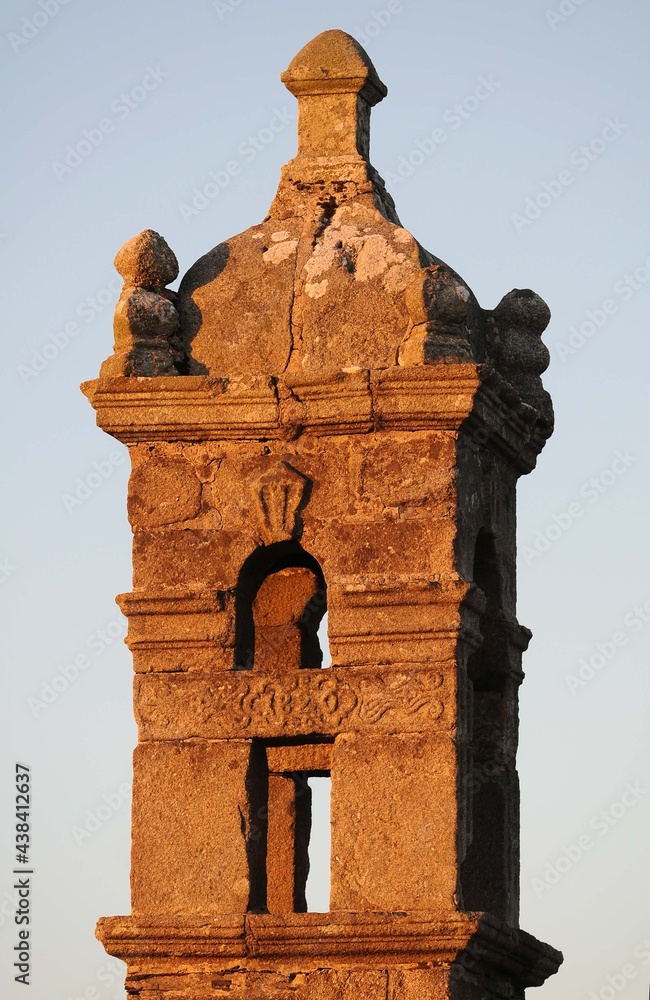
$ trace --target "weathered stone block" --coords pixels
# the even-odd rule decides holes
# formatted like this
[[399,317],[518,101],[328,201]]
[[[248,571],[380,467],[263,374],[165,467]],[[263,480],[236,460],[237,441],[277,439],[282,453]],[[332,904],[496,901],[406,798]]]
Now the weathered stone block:
[[413,734],[378,737],[342,734],[335,742],[332,765],[332,869],[331,906],[333,910],[453,909],[457,885],[457,855],[458,821],[457,797],[458,765],[455,745],[449,737]]
[[[137,747],[134,756],[132,863],[132,904],[134,913],[180,914],[245,912],[255,901],[255,888],[251,876],[251,866],[262,848],[259,824],[255,813],[260,806],[251,795],[251,780],[259,763],[249,741],[211,742],[173,741],[168,743],[144,743]],[[258,794],[263,796],[263,782]]]

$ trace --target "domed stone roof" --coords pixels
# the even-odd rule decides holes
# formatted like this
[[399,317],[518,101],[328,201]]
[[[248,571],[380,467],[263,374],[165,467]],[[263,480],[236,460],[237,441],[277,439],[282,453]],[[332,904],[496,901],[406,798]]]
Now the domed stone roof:
[[392,200],[368,160],[370,108],[388,93],[366,53],[353,38],[341,31],[326,31],[310,42],[293,60],[281,79],[299,101],[298,154],[283,169],[278,191],[265,221],[213,248],[188,271],[180,287],[179,305],[191,372],[227,376],[247,373],[279,375],[286,371],[316,371],[354,367],[377,369],[397,364],[415,324],[427,320],[421,301],[424,283],[435,284],[443,316],[465,323],[476,304],[469,289],[452,270],[427,252],[399,222]]
[[444,363],[489,364],[515,389],[522,402],[534,408],[550,428],[553,408],[539,378],[550,358],[540,337],[551,316],[545,303],[531,290],[512,290],[494,310],[482,310],[466,283],[445,263],[430,253],[402,226],[383,181],[369,161],[371,109],[388,93],[364,49],[348,34],[335,30],[321,33],[300,51],[281,78],[298,102],[298,147],[296,156],[283,167],[278,190],[264,221],[217,245],[189,268],[176,294],[164,286],[176,276],[177,260],[161,236],[148,229],[125,244],[115,262],[126,283],[115,312],[115,353],[102,365],[101,376],[205,375],[217,378],[266,377],[293,379],[361,369],[366,371]]

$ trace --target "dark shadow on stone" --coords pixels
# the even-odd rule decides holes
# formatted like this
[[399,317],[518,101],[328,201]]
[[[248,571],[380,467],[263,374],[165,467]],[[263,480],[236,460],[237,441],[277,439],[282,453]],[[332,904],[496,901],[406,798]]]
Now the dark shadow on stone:
[[230,255],[229,243],[220,243],[197,261],[184,276],[179,287],[177,305],[181,321],[181,330],[186,356],[181,374],[209,374],[206,366],[192,358],[192,343],[203,323],[203,317],[200,309],[191,297],[195,290],[210,283],[224,271]]
[[556,974],[563,960],[563,955],[549,945],[538,940],[526,932],[516,929],[489,913],[477,913],[478,926],[450,967],[448,995],[451,1000],[525,1000],[525,988],[540,986],[551,976]]
[[268,826],[268,771],[264,746],[258,741],[254,740],[251,750],[250,762],[246,779],[246,790],[249,800],[251,819],[247,830],[245,819],[241,815],[242,831],[246,839],[246,849],[250,878],[250,887],[248,912],[266,912],[267,881],[266,870],[266,861]]

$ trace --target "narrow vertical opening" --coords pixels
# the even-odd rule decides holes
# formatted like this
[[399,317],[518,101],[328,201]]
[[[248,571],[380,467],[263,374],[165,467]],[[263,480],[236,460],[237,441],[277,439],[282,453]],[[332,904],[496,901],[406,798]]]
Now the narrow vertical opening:
[[461,870],[463,905],[466,910],[481,910],[503,915],[507,906],[508,822],[505,779],[506,763],[504,759],[505,723],[502,657],[496,626],[502,602],[502,590],[495,539],[491,532],[483,529],[477,537],[474,562],[473,579],[485,596],[486,606],[480,621],[481,644],[468,658],[467,671],[469,686],[471,730],[470,745],[470,786],[471,838]]
[[331,848],[331,776],[310,776],[308,782],[311,789],[311,806],[312,812],[311,831],[308,850],[309,872],[306,884],[306,903],[308,912],[328,912],[330,908],[330,896],[331,874],[330,864]]
[[317,635],[322,655],[322,668],[329,668],[332,664],[332,660],[329,643],[328,626],[328,614],[327,610],[320,622]]
[[268,782],[266,857],[265,867],[266,909],[271,913],[328,912],[330,891],[330,776],[332,741],[278,741],[269,741],[266,747]]

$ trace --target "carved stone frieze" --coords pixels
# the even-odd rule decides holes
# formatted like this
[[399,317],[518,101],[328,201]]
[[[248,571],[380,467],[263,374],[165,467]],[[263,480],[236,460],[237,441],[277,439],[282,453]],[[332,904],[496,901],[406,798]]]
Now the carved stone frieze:
[[289,737],[313,734],[332,735],[342,732],[412,732],[448,725],[445,715],[445,687],[443,670],[427,668],[408,673],[388,669],[366,670],[333,668],[328,670],[298,670],[290,680],[284,681],[251,671],[225,671],[209,679],[190,675],[147,675],[136,680],[136,710],[144,739]]

